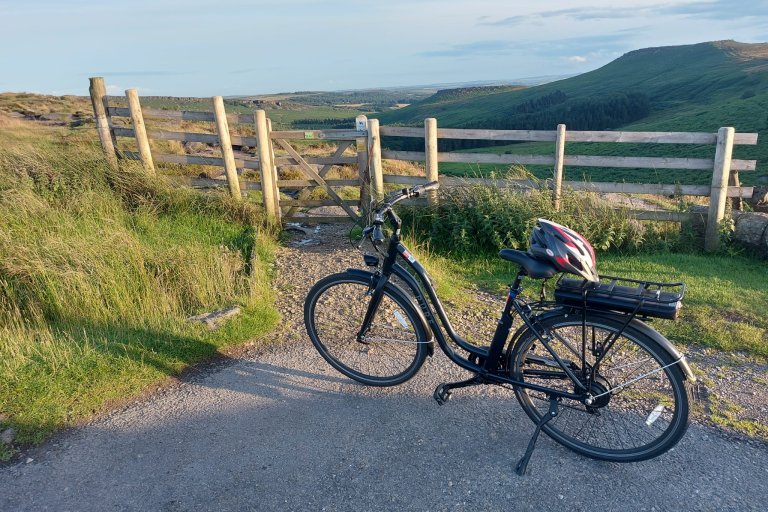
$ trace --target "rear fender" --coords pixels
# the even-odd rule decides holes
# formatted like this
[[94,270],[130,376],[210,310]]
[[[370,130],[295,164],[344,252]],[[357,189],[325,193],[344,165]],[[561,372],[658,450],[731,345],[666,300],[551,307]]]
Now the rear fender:
[[[693,384],[697,380],[684,355],[667,339],[644,322],[634,317],[627,326],[646,334],[659,344],[661,348],[665,350],[673,360],[678,361],[678,364],[686,380]],[[610,318],[617,321],[626,322],[626,315],[597,312],[590,310],[590,317],[595,317]],[[555,310],[543,314],[537,317],[538,320],[544,320],[550,317],[558,317],[563,314],[561,310]],[[526,329],[526,325],[522,325],[514,335],[510,343],[510,347],[514,346],[517,339]]]
[[651,337],[661,346],[662,346],[674,360],[679,360],[679,365],[686,379],[693,384],[697,380],[692,370],[685,357],[670,341],[655,330],[651,328],[644,322],[636,318],[629,323],[636,329],[643,331]]

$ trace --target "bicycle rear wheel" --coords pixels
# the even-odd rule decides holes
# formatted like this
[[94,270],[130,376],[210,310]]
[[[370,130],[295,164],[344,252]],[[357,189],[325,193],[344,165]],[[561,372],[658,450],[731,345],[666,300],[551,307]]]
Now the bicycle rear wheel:
[[357,339],[372,294],[371,277],[350,273],[342,273],[329,276],[321,280],[310,290],[305,301],[304,312],[306,329],[315,347],[325,360],[343,374],[364,384],[375,386],[391,386],[407,381],[417,373],[424,361],[428,351],[428,341],[427,334],[420,317],[404,294],[389,282],[385,287],[384,295],[374,317],[371,327],[362,341]]
[[[542,430],[556,441],[577,452],[592,458],[617,462],[641,461],[658,456],[673,447],[685,433],[689,422],[689,391],[682,373],[672,356],[653,339],[651,328],[643,324],[627,326],[606,353],[592,379],[585,377],[584,366],[593,372],[596,359],[592,346],[603,346],[621,331],[625,321],[609,315],[589,315],[586,322],[586,350],[582,350],[583,329],[580,314],[566,315],[559,313],[543,317],[538,325],[553,335],[549,346],[584,383],[591,382],[590,392],[595,398],[590,407],[576,400],[562,399],[559,404],[559,415],[543,426]],[[576,393],[575,384],[557,364],[551,354],[530,329],[522,333],[510,354],[508,367],[512,377],[525,382]],[[531,419],[536,423],[549,409],[549,397],[543,392],[517,387],[515,391],[518,401]],[[582,364],[582,352],[586,352],[586,365]]]

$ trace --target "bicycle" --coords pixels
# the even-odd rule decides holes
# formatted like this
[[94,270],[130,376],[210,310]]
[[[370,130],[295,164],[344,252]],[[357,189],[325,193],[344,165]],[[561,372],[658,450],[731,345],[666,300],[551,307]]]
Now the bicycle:
[[[322,357],[340,373],[369,386],[399,385],[416,375],[427,357],[433,355],[435,342],[453,363],[472,373],[471,379],[437,385],[433,395],[438,404],[445,404],[454,389],[489,384],[511,388],[524,411],[536,426],[525,453],[516,466],[516,473],[524,475],[541,430],[565,447],[590,458],[616,462],[634,462],[653,458],[671,449],[683,436],[689,423],[690,387],[696,379],[683,354],[645,321],[651,318],[676,318],[685,290],[684,283],[661,283],[606,276],[577,279],[566,277],[551,261],[517,250],[503,249],[499,256],[519,266],[490,345],[481,347],[465,340],[454,329],[424,268],[401,241],[401,220],[392,208],[396,203],[439,188],[436,182],[395,191],[372,212],[372,222],[364,229],[361,244],[369,239],[379,254],[365,254],[364,262],[372,270],[352,269],[320,279],[307,294],[304,307],[305,326],[313,344]],[[527,299],[521,295],[524,277],[543,281],[538,301]],[[553,300],[546,300],[545,282],[559,273]],[[385,252],[380,250],[386,239],[383,228],[387,220],[393,228]],[[523,323],[512,333],[514,317]]]

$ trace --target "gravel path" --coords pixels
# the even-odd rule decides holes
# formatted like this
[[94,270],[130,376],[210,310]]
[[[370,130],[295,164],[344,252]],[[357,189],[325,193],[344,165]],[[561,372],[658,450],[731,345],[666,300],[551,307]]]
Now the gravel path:
[[[279,307],[285,316],[274,343],[260,346],[211,366],[175,385],[31,450],[21,462],[0,469],[0,511],[213,510],[553,510],[764,510],[768,493],[768,446],[763,442],[730,435],[704,425],[693,425],[676,449],[648,462],[621,465],[584,459],[542,436],[530,464],[531,474],[522,479],[512,472],[534,428],[508,391],[487,387],[460,391],[442,408],[430,398],[436,383],[462,376],[441,354],[429,359],[419,376],[404,385],[385,389],[362,387],[336,373],[314,352],[303,331],[302,308],[305,293],[318,277],[357,264],[360,256],[345,243],[342,229],[323,226],[319,232],[290,241],[277,260]],[[493,311],[501,307],[494,298],[480,293],[479,304]],[[476,324],[467,314],[462,324]]]

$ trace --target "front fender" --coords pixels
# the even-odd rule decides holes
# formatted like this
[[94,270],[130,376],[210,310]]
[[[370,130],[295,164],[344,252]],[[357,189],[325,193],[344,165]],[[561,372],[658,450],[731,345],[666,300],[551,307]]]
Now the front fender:
[[[395,283],[390,281],[385,285],[385,289],[395,294],[399,294],[405,301],[409,302],[427,336],[431,336],[427,344],[428,352],[431,357],[434,353],[434,336],[421,310],[413,305],[409,298],[408,293]],[[365,270],[354,268],[348,268],[345,272],[368,280],[374,288],[379,278],[375,273]]]

